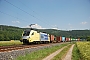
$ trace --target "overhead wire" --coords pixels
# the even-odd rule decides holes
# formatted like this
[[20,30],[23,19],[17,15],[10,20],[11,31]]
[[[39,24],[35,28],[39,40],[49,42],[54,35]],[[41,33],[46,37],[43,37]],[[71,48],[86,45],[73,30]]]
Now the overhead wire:
[[21,4],[25,6],[31,10],[35,13],[38,14],[38,13],[33,10],[24,3],[19,0],[18,0]]
[[[40,18],[41,17],[37,12],[33,10],[28,6],[24,3],[19,0],[18,0],[21,4],[25,6],[29,9],[33,11],[33,13],[37,14]],[[47,22],[50,23],[49,21]],[[48,25],[51,26],[50,24]],[[45,23],[46,23],[46,22],[45,21]]]
[[38,20],[42,21],[42,22],[47,24],[48,25],[50,25],[46,23],[46,22],[40,19],[29,13],[22,9],[18,7],[6,0],[3,0],[6,2],[20,10],[29,15]]

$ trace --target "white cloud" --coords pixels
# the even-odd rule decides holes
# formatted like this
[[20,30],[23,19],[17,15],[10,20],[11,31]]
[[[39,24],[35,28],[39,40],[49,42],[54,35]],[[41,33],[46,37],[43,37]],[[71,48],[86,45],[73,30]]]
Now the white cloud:
[[[44,28],[37,24],[31,24],[31,27],[30,26],[30,25],[28,25],[24,27],[21,28],[30,28],[42,29],[54,29],[58,30],[58,28],[57,27],[53,28],[55,27],[51,28]],[[54,26],[56,26],[55,24]]]
[[32,24],[31,26],[28,25],[23,28],[34,28],[39,29],[43,29],[40,25],[36,24]]
[[43,27],[39,26],[41,25],[35,24],[30,27],[40,29]]
[[83,25],[87,24],[87,22],[81,22],[82,26]]
[[20,23],[20,21],[12,21],[12,23]]

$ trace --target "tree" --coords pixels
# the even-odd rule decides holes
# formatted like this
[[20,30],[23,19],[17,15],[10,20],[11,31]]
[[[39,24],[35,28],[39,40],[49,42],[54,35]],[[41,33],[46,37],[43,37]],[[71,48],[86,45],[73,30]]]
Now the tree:
[[3,41],[4,39],[4,37],[1,33],[0,35],[0,41]]
[[89,38],[88,36],[87,41],[90,41],[90,37]]

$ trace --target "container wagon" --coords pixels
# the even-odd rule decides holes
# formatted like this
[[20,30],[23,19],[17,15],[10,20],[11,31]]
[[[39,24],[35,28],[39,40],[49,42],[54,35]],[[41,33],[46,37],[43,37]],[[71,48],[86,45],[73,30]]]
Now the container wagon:
[[57,42],[61,42],[62,41],[62,37],[60,36],[58,37],[56,37]]
[[65,42],[65,37],[62,37],[62,41]]
[[50,35],[50,43],[52,43],[56,40],[55,39],[54,35]]
[[80,38],[76,39],[79,41],[80,41]]
[[69,38],[65,38],[66,42],[69,42],[70,41]]

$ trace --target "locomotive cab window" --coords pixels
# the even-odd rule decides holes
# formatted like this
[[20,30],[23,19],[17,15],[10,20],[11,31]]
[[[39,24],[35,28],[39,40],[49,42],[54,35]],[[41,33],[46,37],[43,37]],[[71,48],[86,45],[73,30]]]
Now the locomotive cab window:
[[33,33],[30,35],[34,35],[34,31]]
[[23,37],[24,36],[29,36],[30,32],[31,31],[24,31]]

